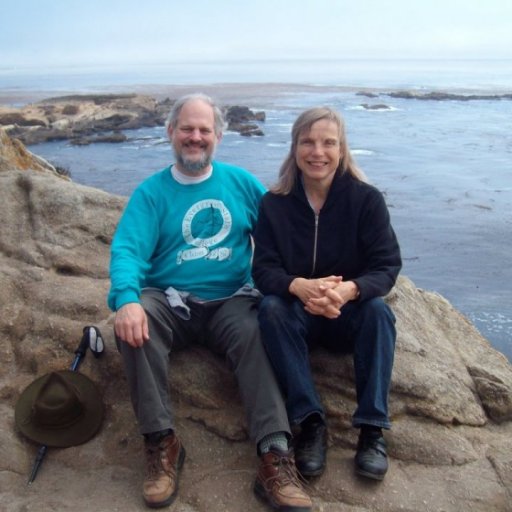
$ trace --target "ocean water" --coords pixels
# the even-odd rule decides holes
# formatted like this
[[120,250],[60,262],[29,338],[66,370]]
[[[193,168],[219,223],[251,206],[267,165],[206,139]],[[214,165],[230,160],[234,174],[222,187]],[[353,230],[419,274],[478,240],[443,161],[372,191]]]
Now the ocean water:
[[[287,63],[208,63],[202,66],[182,65],[156,67],[146,70],[54,70],[43,75],[26,71],[0,70],[0,91],[71,91],[84,92],[125,90],[146,84],[258,83],[272,82],[310,84],[328,87],[283,90],[267,98],[257,108],[266,111],[266,121],[261,124],[265,136],[248,138],[227,131],[217,153],[217,158],[246,167],[268,185],[275,181],[279,166],[288,149],[291,126],[298,113],[311,106],[328,105],[338,109],[345,119],[349,144],[358,163],[372,182],[385,193],[394,226],[401,244],[404,261],[403,274],[411,278],[418,287],[440,293],[472,321],[489,341],[512,361],[512,268],[510,255],[512,226],[512,101],[495,99],[472,101],[427,101],[392,98],[383,93],[398,89],[482,92],[487,94],[512,92],[512,61],[343,61],[333,62],[306,61]],[[128,132],[129,141],[121,144],[98,144],[76,147],[62,141],[31,146],[30,150],[69,170],[74,181],[127,196],[141,180],[172,162],[172,153],[162,127]],[[383,94],[376,99],[356,95],[360,88],[373,88]],[[391,108],[385,110],[366,110],[362,103],[383,103]]]

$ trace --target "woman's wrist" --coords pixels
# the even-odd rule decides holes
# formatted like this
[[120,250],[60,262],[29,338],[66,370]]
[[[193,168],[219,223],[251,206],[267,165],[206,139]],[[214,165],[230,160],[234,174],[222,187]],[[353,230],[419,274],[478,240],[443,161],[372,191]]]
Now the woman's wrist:
[[296,295],[297,297],[297,287],[299,283],[299,280],[304,278],[297,277],[292,280],[289,285],[288,290],[292,295]]
[[352,281],[350,282],[352,283],[354,288],[352,301],[353,300],[358,300],[360,296],[360,291],[358,286],[356,282]]

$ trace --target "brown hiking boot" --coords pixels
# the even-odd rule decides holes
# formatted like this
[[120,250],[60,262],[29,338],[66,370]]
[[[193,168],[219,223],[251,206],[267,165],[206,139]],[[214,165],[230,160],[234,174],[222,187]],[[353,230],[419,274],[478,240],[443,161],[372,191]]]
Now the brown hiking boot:
[[147,473],[143,486],[143,497],[147,507],[156,508],[170,505],[174,500],[177,494],[178,486],[178,470],[182,467],[185,456],[185,451],[180,441],[173,433],[164,438],[157,444],[153,444],[147,441],[145,443],[145,450],[147,467],[146,469]]
[[254,487],[254,491],[256,495],[268,503],[274,508],[282,512],[310,512],[312,508],[312,502],[310,498],[306,493],[298,476],[294,460],[290,452],[283,452],[273,447],[269,452],[262,455],[260,466]]

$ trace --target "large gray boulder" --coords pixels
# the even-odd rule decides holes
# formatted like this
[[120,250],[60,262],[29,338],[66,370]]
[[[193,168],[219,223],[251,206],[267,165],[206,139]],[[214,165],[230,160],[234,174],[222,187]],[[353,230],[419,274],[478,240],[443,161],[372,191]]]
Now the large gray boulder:
[[[125,199],[61,178],[27,153],[24,166],[10,156],[13,142],[4,137],[0,139],[0,333],[0,510],[9,512],[35,510],[74,511],[145,511],[139,494],[143,470],[141,443],[128,397],[127,386],[112,334],[113,316],[107,308],[109,245]],[[388,512],[403,511],[512,511],[512,365],[490,345],[467,320],[442,297],[416,288],[410,280],[402,276],[387,299],[397,316],[398,339],[390,404],[394,427],[388,435],[391,468],[383,483],[367,482],[354,476],[352,462],[357,433],[349,425],[355,401],[351,358],[318,351],[312,357],[317,383],[329,416],[330,434],[327,472],[309,484],[316,511]],[[176,407],[179,433],[187,449],[187,459],[181,476],[179,497],[172,509],[179,512],[228,512],[268,510],[251,494],[257,461],[254,447],[247,437],[246,423],[233,377],[219,357],[198,348],[174,355],[171,384]],[[97,361],[88,355],[79,370],[96,381],[103,394],[106,416],[100,434],[83,446],[49,450],[35,482],[29,487],[25,486],[38,447],[18,433],[14,423],[14,406],[22,390],[36,377],[55,369],[68,369],[85,325],[98,325],[106,341],[106,355]]]

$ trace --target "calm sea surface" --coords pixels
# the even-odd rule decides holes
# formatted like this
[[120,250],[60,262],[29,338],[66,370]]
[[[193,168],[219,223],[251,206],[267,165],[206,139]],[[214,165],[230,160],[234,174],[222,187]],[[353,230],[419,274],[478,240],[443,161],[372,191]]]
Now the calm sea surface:
[[[77,92],[126,91],[132,86],[181,84],[234,83],[265,83],[272,82],[334,86],[325,88],[283,91],[265,99],[258,108],[266,112],[266,121],[261,124],[265,137],[244,138],[235,133],[226,133],[217,153],[217,158],[246,167],[268,185],[276,179],[278,168],[288,149],[291,125],[299,112],[311,106],[328,105],[338,109],[346,120],[349,142],[355,157],[372,182],[385,193],[404,256],[403,274],[411,278],[418,287],[438,292],[471,319],[492,344],[512,361],[512,269],[510,253],[512,236],[512,100],[444,101],[426,101],[392,98],[383,94],[375,99],[357,95],[358,88],[373,88],[382,93],[399,89],[481,92],[487,94],[512,92],[512,61],[299,61],[283,62],[177,64],[157,67],[117,70],[54,70],[44,73],[27,70],[0,70],[0,94],[10,91],[73,91]],[[162,127],[128,132],[129,140],[121,144],[99,144],[75,147],[63,142],[48,143],[32,146],[31,150],[56,164],[69,168],[74,181],[127,196],[141,180],[172,162],[172,154]],[[361,104],[383,103],[391,108],[387,110],[366,110]]]

